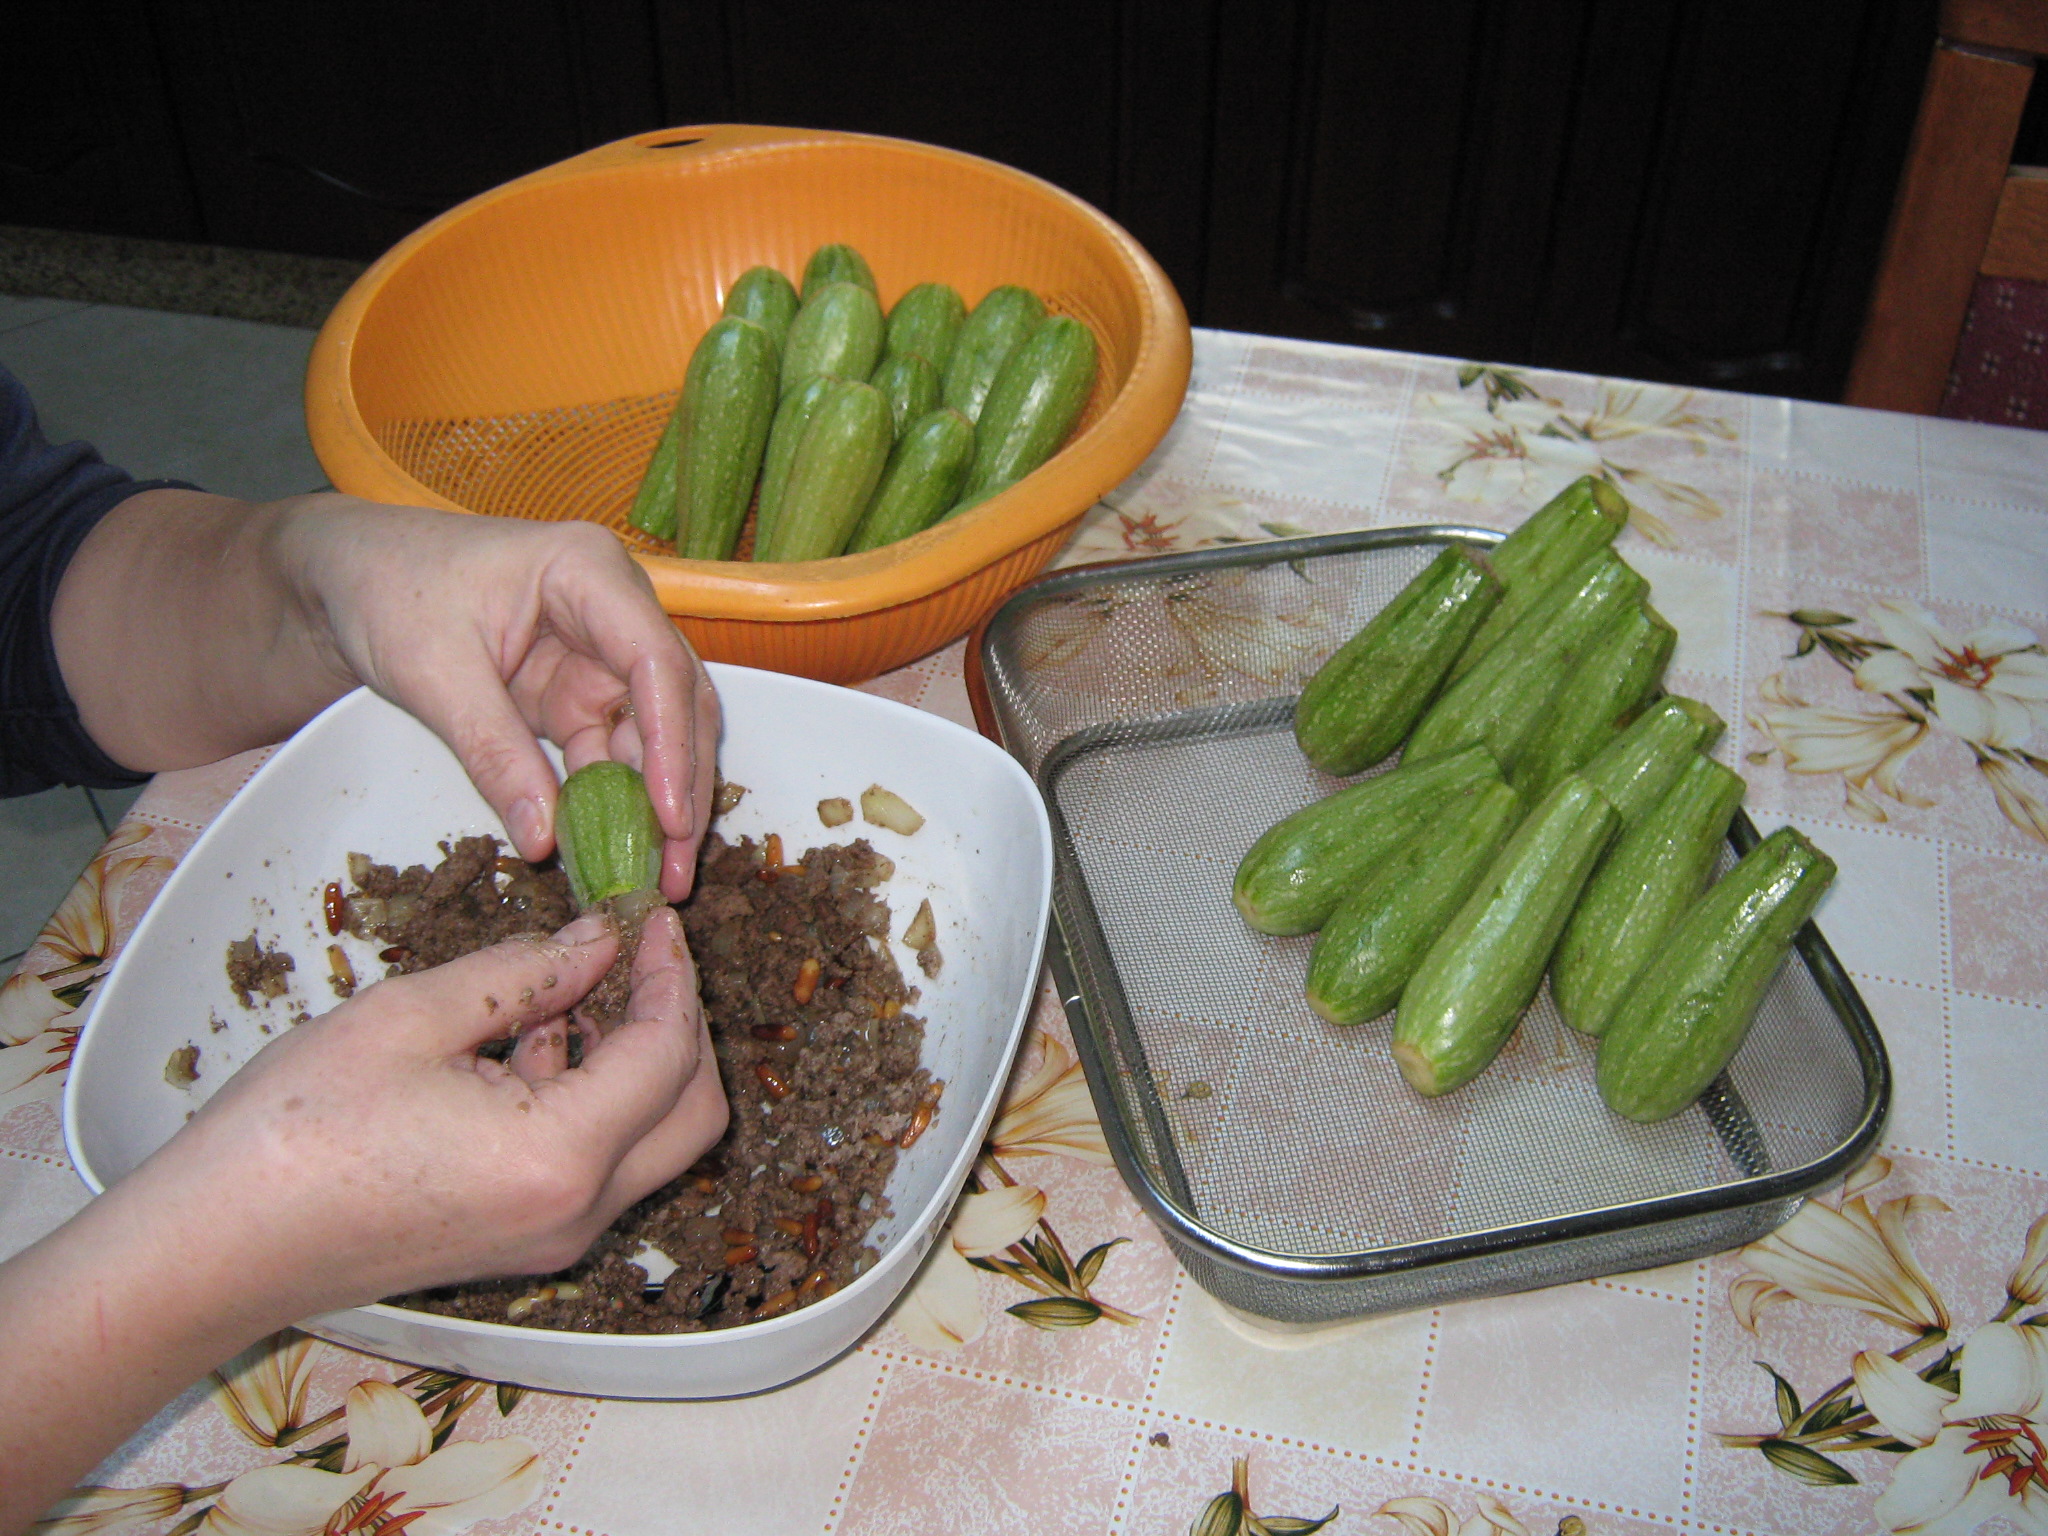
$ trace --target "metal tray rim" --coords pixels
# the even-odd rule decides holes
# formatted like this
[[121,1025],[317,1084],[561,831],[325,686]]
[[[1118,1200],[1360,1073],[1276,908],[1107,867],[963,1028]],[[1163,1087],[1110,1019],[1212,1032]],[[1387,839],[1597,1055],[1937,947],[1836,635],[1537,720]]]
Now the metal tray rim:
[[[1170,1238],[1224,1265],[1265,1278],[1311,1284],[1357,1280],[1423,1270],[1461,1260],[1647,1229],[1696,1217],[1801,1198],[1857,1166],[1876,1147],[1890,1103],[1893,1076],[1882,1038],[1841,962],[1813,923],[1804,924],[1794,945],[1849,1039],[1863,1074],[1864,1103],[1855,1127],[1833,1150],[1794,1167],[1643,1201],[1448,1237],[1339,1254],[1298,1254],[1242,1242],[1210,1228],[1159,1185],[1137,1154],[1108,1081],[1109,1071],[1088,999],[1077,983],[1066,920],[1056,900],[1046,955],[1112,1160],[1138,1202]],[[1347,531],[1072,568],[1040,579],[1015,592],[977,631],[968,646],[969,688],[980,728],[1014,754],[985,676],[997,668],[993,650],[1003,632],[1039,603],[1110,582],[1275,564],[1309,557],[1424,544],[1460,542],[1486,547],[1505,537],[1500,531],[1472,525],[1427,524]],[[1055,839],[1055,885],[1068,884],[1086,899],[1086,884],[1061,835]],[[1747,815],[1739,811],[1729,837],[1740,854],[1760,837]],[[1059,824],[1042,768],[1032,776]],[[1048,765],[1059,757],[1058,744],[1045,755]]]

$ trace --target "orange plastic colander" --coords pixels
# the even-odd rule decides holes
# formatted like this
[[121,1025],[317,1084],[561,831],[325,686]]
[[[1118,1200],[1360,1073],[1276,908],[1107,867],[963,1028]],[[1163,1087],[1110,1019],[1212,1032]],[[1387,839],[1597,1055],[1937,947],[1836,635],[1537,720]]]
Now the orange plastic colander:
[[[337,489],[373,499],[535,519],[586,518],[614,529],[646,569],[665,608],[704,656],[845,683],[904,664],[966,632],[1050,559],[1084,511],[1137,467],[1165,433],[1183,398],[1192,354],[1186,314],[1164,273],[1125,231],[1087,204],[1035,177],[970,155],[887,137],[720,124],[667,130],[608,144],[491,190],[441,215],[387,252],[349,291],[318,335],[305,394],[312,444]],[[775,564],[681,560],[627,526],[624,518],[696,343],[740,273],[763,262],[797,277],[812,250],[827,242],[853,243],[870,261],[884,306],[922,280],[950,281],[971,305],[996,284],[1020,283],[1093,328],[1102,348],[1098,381],[1075,436],[1050,462],[995,498],[894,546],[829,560]]]

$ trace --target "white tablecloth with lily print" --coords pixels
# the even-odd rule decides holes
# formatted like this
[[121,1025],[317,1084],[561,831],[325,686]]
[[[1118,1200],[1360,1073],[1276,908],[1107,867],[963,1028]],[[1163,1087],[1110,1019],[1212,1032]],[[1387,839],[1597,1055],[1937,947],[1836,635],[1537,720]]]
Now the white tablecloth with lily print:
[[[1313,1529],[1415,1536],[1696,1531],[1806,1536],[1883,1530],[2048,1531],[2048,1301],[2048,758],[2048,435],[1219,333],[1199,333],[1187,408],[1153,459],[1086,519],[1066,563],[1369,525],[1471,520],[1506,527],[1580,473],[1607,475],[1639,509],[1622,546],[1681,633],[1672,680],[1731,721],[1719,753],[1746,774],[1758,822],[1797,821],[1843,870],[1819,917],[1885,1033],[1899,1084],[1883,1154],[1764,1243],[1703,1262],[1276,1338],[1231,1319],[1183,1276],[1108,1164],[1052,993],[1046,990],[991,1152],[1023,1189],[971,1199],[913,1293],[862,1346],[810,1380],[754,1399],[700,1404],[584,1401],[437,1377],[288,1334],[195,1385],[96,1472],[59,1531],[562,1532],[583,1536],[732,1532],[1245,1531],[1231,1490],[1276,1531]],[[252,757],[155,781],[0,995],[0,1252],[26,1244],[85,1198],[62,1152],[56,1103],[73,1036],[66,1018],[178,857],[256,764]],[[959,645],[868,686],[967,723]],[[1034,1259],[1052,1242],[1069,1260],[1110,1243],[1086,1284]]]

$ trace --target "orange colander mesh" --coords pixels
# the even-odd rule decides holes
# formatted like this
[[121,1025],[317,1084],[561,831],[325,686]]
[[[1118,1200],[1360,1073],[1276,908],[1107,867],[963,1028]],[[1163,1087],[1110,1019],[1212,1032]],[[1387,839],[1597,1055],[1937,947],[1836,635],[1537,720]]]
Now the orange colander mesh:
[[[490,192],[434,221],[385,256],[346,297],[322,333],[308,378],[308,417],[316,449],[338,488],[371,497],[528,518],[597,520],[627,537],[670,613],[750,624],[817,622],[911,607],[1043,544],[1132,471],[1166,431],[1184,391],[1190,347],[1186,321],[1169,283],[1133,240],[1094,210],[1038,180],[977,158],[893,139],[728,126],[677,130],[608,145]],[[762,263],[796,276],[818,244],[854,243],[870,261],[885,306],[919,281],[950,281],[971,304],[997,283],[1020,283],[1093,328],[1102,349],[1098,383],[1074,438],[1049,464],[998,498],[890,549],[790,566],[680,560],[625,527],[624,517],[695,345],[741,272]]]

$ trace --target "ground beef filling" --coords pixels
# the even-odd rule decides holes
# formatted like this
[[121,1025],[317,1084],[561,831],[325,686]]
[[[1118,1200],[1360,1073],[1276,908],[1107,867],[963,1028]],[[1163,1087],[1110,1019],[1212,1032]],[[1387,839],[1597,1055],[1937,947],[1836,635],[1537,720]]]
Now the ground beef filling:
[[[894,869],[864,841],[813,849],[788,866],[750,839],[729,845],[714,836],[706,841],[694,893],[681,910],[732,1115],[729,1132],[696,1166],[625,1213],[577,1265],[554,1276],[483,1282],[392,1298],[395,1304],[452,1316],[584,1332],[657,1333],[704,1331],[769,1318],[829,1295],[872,1265],[877,1254],[863,1239],[888,1206],[884,1190],[899,1148],[912,1144],[933,1117],[942,1086],[920,1066],[923,1023],[903,1010],[918,994],[906,986],[887,947],[889,909],[874,891]],[[553,932],[573,915],[563,876],[502,855],[494,838],[473,838],[446,845],[441,866],[398,871],[353,855],[346,919],[350,932],[378,944],[392,975],[419,970],[517,934]]]

